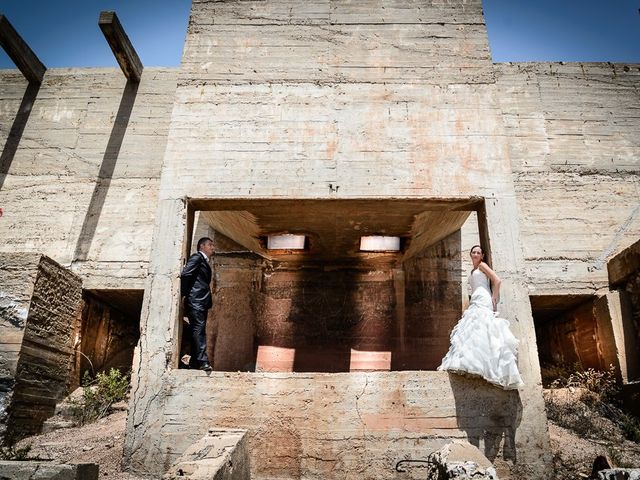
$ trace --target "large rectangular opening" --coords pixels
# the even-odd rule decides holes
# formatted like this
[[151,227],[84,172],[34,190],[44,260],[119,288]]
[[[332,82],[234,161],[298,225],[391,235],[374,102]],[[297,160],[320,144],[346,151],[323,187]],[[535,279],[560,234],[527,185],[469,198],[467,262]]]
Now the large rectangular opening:
[[75,374],[71,385],[78,385],[82,382],[85,371],[92,379],[99,372],[109,371],[112,367],[124,373],[131,372],[134,350],[140,335],[140,316],[144,291],[139,289],[95,289],[93,290],[83,290],[83,306],[81,317],[80,328],[76,342]]
[[556,379],[567,374],[589,368],[604,371],[613,366],[619,376],[620,368],[612,321],[612,315],[606,297],[584,294],[532,295],[530,299],[543,381],[546,386]]
[[[467,291],[464,282],[470,267],[468,248],[489,236],[483,230],[482,199],[421,200],[192,200],[185,258],[194,251],[198,238],[209,236],[215,242],[213,304],[207,323],[208,355],[215,371],[343,372],[385,370],[435,370],[449,347],[449,334],[466,306]],[[300,235],[306,238],[303,249],[270,249],[265,239],[271,235]],[[361,250],[361,238],[366,236],[399,237],[399,249]],[[188,343],[183,339],[180,357],[188,353]]]

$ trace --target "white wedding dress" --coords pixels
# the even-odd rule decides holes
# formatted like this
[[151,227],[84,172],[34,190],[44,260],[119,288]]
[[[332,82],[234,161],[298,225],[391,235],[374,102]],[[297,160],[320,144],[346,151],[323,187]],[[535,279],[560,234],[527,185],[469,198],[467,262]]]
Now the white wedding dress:
[[493,310],[489,278],[478,269],[474,269],[471,273],[468,280],[472,293],[469,307],[464,312],[461,319],[451,332],[449,350],[438,369],[458,373],[481,377],[491,383],[504,389],[515,389],[523,385],[517,366],[517,347],[519,342],[509,329],[509,321],[498,317]]

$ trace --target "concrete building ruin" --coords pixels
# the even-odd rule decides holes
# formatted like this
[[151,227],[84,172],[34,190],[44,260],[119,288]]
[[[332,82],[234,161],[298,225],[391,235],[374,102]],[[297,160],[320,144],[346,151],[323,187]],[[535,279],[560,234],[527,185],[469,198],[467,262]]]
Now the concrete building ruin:
[[[88,367],[132,366],[132,390],[124,461],[133,471],[159,476],[210,429],[244,429],[252,478],[411,478],[393,468],[400,459],[425,457],[451,439],[464,438],[478,446],[506,478],[542,478],[549,467],[549,448],[539,362],[576,362],[602,368],[613,363],[625,385],[638,380],[640,190],[639,95],[640,65],[596,63],[492,63],[480,1],[194,0],[180,68],[145,68],[138,80],[112,68],[50,69],[30,82],[17,70],[0,70],[0,238],[0,364],[4,425],[15,433],[33,432]],[[448,346],[448,336],[466,303],[467,249],[481,240],[504,283],[500,310],[521,342],[519,364],[526,386],[517,392],[503,392],[480,381],[434,371]],[[215,300],[207,331],[214,373],[178,369],[182,352],[179,271],[197,236],[212,235],[217,246]],[[359,242],[364,234],[401,237],[398,252],[361,252]],[[305,250],[266,249],[268,235],[304,234]]]

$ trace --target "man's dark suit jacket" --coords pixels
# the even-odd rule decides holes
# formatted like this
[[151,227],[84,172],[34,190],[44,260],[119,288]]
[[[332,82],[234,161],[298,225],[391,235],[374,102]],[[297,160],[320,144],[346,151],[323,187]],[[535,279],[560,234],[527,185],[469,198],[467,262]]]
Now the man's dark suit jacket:
[[181,273],[181,294],[185,299],[185,305],[188,309],[204,311],[212,308],[212,298],[210,286],[212,275],[212,270],[208,263],[199,251],[190,256]]

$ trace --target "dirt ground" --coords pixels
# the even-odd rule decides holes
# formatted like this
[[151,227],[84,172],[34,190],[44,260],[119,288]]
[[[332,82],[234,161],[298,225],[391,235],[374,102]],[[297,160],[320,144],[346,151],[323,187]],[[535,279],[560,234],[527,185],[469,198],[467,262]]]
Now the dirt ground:
[[19,442],[18,447],[31,446],[28,457],[51,460],[57,463],[95,463],[99,465],[99,475],[100,479],[123,480],[143,480],[140,477],[123,472],[121,464],[127,411],[118,411],[94,423],[74,428],[65,428],[41,435],[30,437]]
[[621,466],[634,467],[640,467],[640,445],[632,442],[619,440],[613,441],[606,439],[587,439],[579,437],[570,431],[549,421],[549,429],[554,466],[552,480],[573,480],[581,478],[587,478],[591,473],[594,460],[598,455],[606,455],[613,461]]
[[[606,456],[614,466],[625,468],[640,468],[640,444],[626,439],[619,425],[606,416],[598,413],[581,399],[585,389],[561,388],[544,390],[544,394],[548,417],[558,418],[559,422],[548,421],[554,468],[553,480],[566,480],[586,477],[591,474],[594,460],[598,456]],[[570,424],[574,429],[564,428]],[[576,429],[582,433],[578,436]],[[565,426],[557,425],[563,422]]]
[[[98,421],[81,427],[61,429],[53,432],[24,439],[17,446],[21,447],[31,445],[30,458],[50,459],[62,463],[98,463],[100,471],[100,478],[118,480],[143,480],[140,477],[123,472],[121,464],[127,411],[118,411]],[[587,477],[591,472],[594,459],[599,455],[606,455],[616,464],[621,467],[640,467],[640,444],[625,440],[607,418],[590,418],[598,427],[598,431],[606,432],[593,438],[585,438],[550,421],[549,428],[554,467],[553,480],[573,480]],[[555,391],[555,395],[565,395],[560,399],[571,401],[571,393]],[[551,394],[546,390],[545,397]]]

